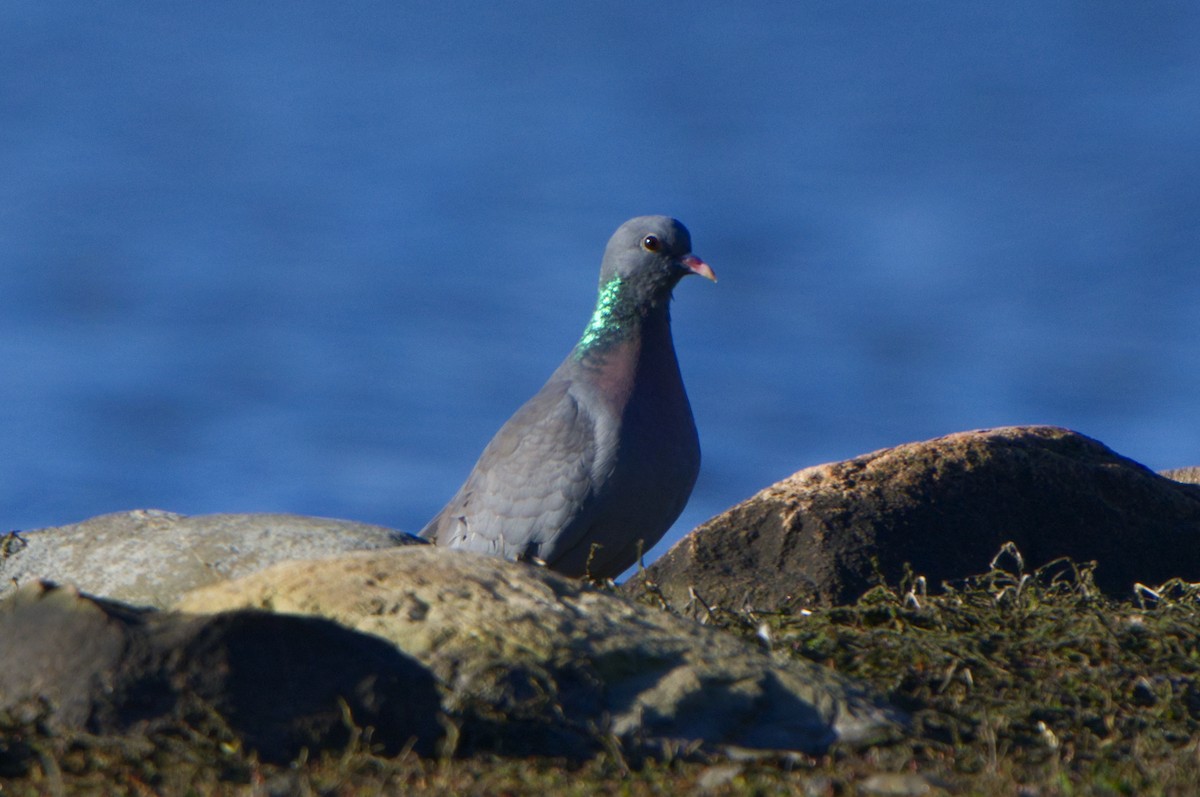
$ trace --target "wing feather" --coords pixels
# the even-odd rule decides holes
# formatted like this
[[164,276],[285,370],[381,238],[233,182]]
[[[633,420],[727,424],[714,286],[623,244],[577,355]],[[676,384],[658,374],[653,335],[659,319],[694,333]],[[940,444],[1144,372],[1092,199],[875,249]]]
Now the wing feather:
[[510,560],[520,558],[550,558],[562,531],[585,522],[592,498],[597,452],[596,427],[590,413],[572,394],[570,380],[550,381],[504,424],[485,449],[462,487],[420,535],[440,545],[502,556]]

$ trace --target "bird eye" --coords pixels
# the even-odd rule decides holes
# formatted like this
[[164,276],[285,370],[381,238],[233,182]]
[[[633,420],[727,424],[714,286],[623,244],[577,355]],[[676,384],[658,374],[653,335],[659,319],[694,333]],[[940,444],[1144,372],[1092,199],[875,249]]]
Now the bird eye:
[[650,235],[643,238],[642,245],[644,249],[650,252],[656,252],[660,250],[662,246],[660,239],[656,236]]

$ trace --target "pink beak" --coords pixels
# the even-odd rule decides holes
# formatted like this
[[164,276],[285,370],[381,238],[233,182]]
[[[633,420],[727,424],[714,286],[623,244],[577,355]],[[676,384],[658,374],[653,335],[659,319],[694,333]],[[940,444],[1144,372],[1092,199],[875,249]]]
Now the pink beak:
[[704,277],[714,282],[718,281],[715,274],[709,265],[701,259],[693,254],[687,254],[679,260],[690,272]]

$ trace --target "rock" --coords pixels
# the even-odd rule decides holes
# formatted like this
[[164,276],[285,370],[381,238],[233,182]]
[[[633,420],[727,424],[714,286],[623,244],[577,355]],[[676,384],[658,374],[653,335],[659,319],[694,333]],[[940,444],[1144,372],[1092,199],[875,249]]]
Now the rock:
[[172,604],[186,591],[207,584],[244,575],[281,561],[315,558],[357,549],[375,549],[420,542],[415,538],[387,528],[353,522],[282,514],[215,514],[190,517],[152,509],[102,515],[76,524],[8,535],[0,543],[0,598],[20,584],[44,580],[72,584],[85,592],[134,604],[161,607]]
[[608,733],[636,745],[657,746],[667,739],[756,748],[820,752],[835,740],[866,741],[891,726],[897,717],[862,688],[817,664],[777,660],[735,637],[601,591],[542,569],[449,549],[414,546],[277,565],[244,578],[199,589],[185,596],[178,607],[187,612],[217,612],[247,607],[330,618],[350,628],[388,640],[429,668],[445,689],[445,704],[460,724],[458,751],[486,750],[513,755],[587,755]]
[[1196,484],[1200,484],[1200,466],[1187,467],[1160,471],[1160,475],[1178,482]]
[[265,760],[287,762],[306,748],[313,752],[345,745],[353,736],[344,711],[354,727],[372,729],[370,741],[394,752],[413,740],[415,750],[431,754],[441,732],[438,716],[439,700],[432,674],[388,643],[319,618],[289,616],[246,610],[196,617],[139,609],[39,582],[25,585],[0,603],[0,712],[28,720],[36,717],[59,730],[83,730],[97,734],[147,733],[182,722],[191,728],[215,712],[230,731]]
[[921,797],[933,793],[935,788],[940,788],[946,784],[935,783],[932,779],[918,773],[879,773],[865,778],[857,784],[856,792],[874,797]]
[[876,581],[876,569],[891,583],[898,583],[907,562],[932,585],[983,570],[1005,542],[1013,541],[1033,568],[1064,555],[1081,562],[1097,560],[1096,584],[1113,595],[1126,595],[1134,582],[1156,584],[1173,577],[1200,580],[1200,488],[1168,480],[1083,435],[1056,427],[1012,427],[960,433],[871,453],[847,461],[808,468],[772,486],[694,530],[624,588],[637,592],[643,580],[652,581],[677,608],[689,603],[691,588],[708,603],[732,607],[835,604],[853,601]]

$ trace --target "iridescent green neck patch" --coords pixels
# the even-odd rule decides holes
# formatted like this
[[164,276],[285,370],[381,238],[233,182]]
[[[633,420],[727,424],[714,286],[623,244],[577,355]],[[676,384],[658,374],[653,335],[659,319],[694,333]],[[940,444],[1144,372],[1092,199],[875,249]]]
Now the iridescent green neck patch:
[[614,276],[601,288],[594,312],[575,350],[575,358],[579,359],[590,350],[621,331],[622,324],[626,319],[622,319],[619,311],[621,302],[620,295],[623,282],[620,276]]

